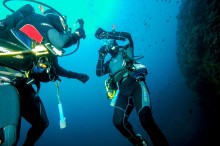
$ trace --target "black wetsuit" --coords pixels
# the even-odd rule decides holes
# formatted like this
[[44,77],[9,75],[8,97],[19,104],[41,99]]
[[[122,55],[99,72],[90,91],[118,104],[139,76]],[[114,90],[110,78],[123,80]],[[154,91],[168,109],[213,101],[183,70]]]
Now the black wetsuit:
[[[116,84],[118,84],[119,92],[117,100],[115,106],[113,117],[113,122],[115,126],[132,144],[137,145],[141,145],[140,140],[136,135],[133,129],[131,124],[129,123],[128,119],[132,111],[135,107],[139,117],[142,126],[149,136],[153,142],[154,146],[168,146],[168,143],[165,137],[154,121],[151,111],[149,93],[144,76],[140,79],[135,78],[131,73],[122,71],[127,69],[123,69],[122,61],[124,60],[120,61],[120,52],[111,52],[111,49],[109,52],[113,58],[105,62],[103,56],[99,54],[99,58],[97,63],[96,72],[97,76],[101,76],[108,73],[115,79]],[[132,49],[130,52],[133,54],[133,41],[129,33],[123,32],[108,32],[107,36],[109,40],[110,39],[120,40],[124,41],[128,38],[129,44],[123,47],[123,49]],[[105,45],[101,47],[106,47]],[[117,67],[122,69],[117,69]]]

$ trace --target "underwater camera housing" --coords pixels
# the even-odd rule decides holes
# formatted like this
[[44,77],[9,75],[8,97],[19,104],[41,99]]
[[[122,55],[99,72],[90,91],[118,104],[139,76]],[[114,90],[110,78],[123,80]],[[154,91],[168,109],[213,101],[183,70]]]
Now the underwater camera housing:
[[113,82],[113,79],[109,77],[109,78],[105,80],[105,86],[107,94],[107,98],[111,100],[112,99],[113,99],[116,93],[116,91],[118,88],[115,82]]

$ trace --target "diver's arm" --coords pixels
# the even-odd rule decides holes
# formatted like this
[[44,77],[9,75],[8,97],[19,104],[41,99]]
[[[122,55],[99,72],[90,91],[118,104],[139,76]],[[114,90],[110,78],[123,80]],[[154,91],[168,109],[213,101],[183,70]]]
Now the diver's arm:
[[[67,48],[77,43],[81,38],[85,39],[86,37],[85,32],[83,28],[83,26],[79,27],[78,29],[76,29],[74,33],[68,35],[71,35],[71,37],[68,42],[64,45],[64,48]],[[80,21],[83,21],[83,25],[84,23],[84,22],[81,18]]]
[[59,33],[56,29],[52,28],[48,31],[48,37],[50,42],[54,47],[59,48],[67,48],[77,43],[78,40],[82,38],[81,37],[78,33],[66,34],[60,32]]
[[68,71],[62,68],[62,72],[60,69],[60,73],[58,73],[59,76],[63,76],[64,77],[76,79],[84,83],[88,81],[89,80],[89,76],[85,74],[81,73],[74,72],[72,71]]
[[52,28],[52,30],[51,28],[48,32],[48,37],[50,42],[54,47],[59,48],[63,48],[67,46],[67,44],[74,44],[78,41],[76,40],[69,35],[62,33],[58,32],[57,30]]
[[105,53],[102,51],[100,51],[105,49],[105,46],[102,46],[99,51],[99,56],[98,61],[96,67],[96,75],[98,76],[102,76],[108,73],[109,72],[108,68],[109,64],[109,61],[108,61],[105,63],[104,64],[105,57],[107,53]]
[[70,38],[67,43],[63,46],[63,48],[67,48],[77,43],[78,40],[80,39],[78,35],[76,34],[72,34]]
[[129,42],[129,47],[132,47],[133,49],[134,43],[133,45],[133,40],[130,34],[131,33],[123,32],[108,32],[107,35],[107,39],[112,39],[125,41],[127,39]]
[[96,75],[98,76],[102,76],[108,73],[109,71],[108,70],[108,66],[109,62],[108,60],[105,64],[104,61],[104,60],[99,58],[96,66]]
[[133,47],[132,48],[134,47],[133,40],[130,34],[131,33],[125,32],[118,32],[114,31],[112,32],[108,32],[102,29],[103,28],[98,28],[95,34],[95,37],[98,39],[113,39],[117,40],[126,41],[126,38],[129,42],[129,47]]

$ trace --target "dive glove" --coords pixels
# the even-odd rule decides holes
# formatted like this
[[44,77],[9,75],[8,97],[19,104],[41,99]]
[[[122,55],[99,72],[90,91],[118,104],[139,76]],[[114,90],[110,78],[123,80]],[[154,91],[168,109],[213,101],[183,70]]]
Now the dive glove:
[[96,31],[95,33],[95,37],[98,39],[107,39],[107,33],[108,35],[107,31],[106,31],[99,27]]
[[86,35],[84,29],[84,20],[82,19],[78,19],[77,21],[79,24],[80,25],[79,28],[76,29],[74,33],[75,34],[77,34],[80,40],[82,38],[85,39],[86,37]]
[[74,33],[75,35],[73,36],[76,36],[77,35],[79,39],[83,38],[84,40],[86,37],[85,32],[83,28],[79,28],[77,29],[76,29]]
[[89,76],[85,74],[79,73],[78,73],[76,77],[76,79],[77,79],[82,82],[85,83],[89,80]]
[[99,57],[100,59],[104,59],[108,52],[107,53],[106,46],[102,46],[99,50]]
[[81,29],[82,28],[84,27],[84,20],[82,19],[78,19],[77,21],[79,24]]

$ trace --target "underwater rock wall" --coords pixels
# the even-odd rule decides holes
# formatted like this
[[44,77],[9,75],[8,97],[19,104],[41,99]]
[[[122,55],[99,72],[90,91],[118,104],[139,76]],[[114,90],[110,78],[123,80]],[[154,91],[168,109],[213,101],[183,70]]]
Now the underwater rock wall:
[[219,126],[219,122],[218,118],[220,109],[220,71],[220,0],[182,0],[182,3],[178,17],[177,42],[177,50],[176,50],[178,62],[181,69],[182,73],[186,80],[188,86],[198,94],[199,100],[196,101],[201,105],[201,109],[203,110],[207,120],[208,126],[208,141],[212,142],[217,140],[217,139],[213,132],[215,131],[218,133]]

